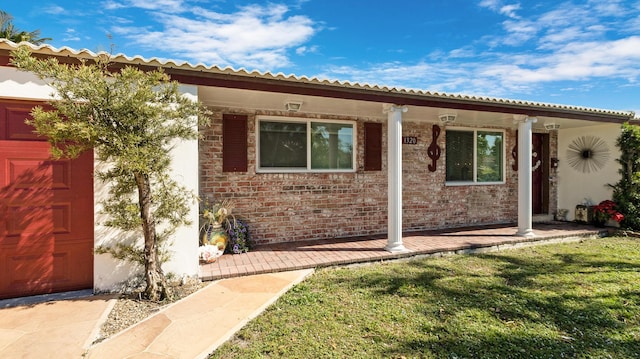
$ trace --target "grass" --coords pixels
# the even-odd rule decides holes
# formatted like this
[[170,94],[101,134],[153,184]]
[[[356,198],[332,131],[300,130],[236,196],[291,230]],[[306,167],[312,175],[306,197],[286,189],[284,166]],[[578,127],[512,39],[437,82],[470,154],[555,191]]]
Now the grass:
[[363,267],[320,270],[312,277],[290,290],[265,312],[212,354],[211,358],[380,358],[640,358],[640,239],[612,237],[571,243],[548,245],[476,255],[464,255],[371,265]]

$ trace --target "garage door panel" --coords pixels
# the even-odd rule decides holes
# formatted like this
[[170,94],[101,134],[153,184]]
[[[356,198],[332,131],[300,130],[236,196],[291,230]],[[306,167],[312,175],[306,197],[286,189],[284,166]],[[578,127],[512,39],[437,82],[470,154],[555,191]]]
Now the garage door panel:
[[71,233],[71,203],[65,203],[63,204],[57,204],[50,207],[51,214],[53,227],[52,234],[67,234]]
[[0,103],[0,270],[0,298],[4,298],[88,288],[93,286],[93,155],[90,151],[73,160],[54,160],[50,158],[50,145],[34,134],[24,122],[34,103]]
[[42,142],[43,138],[34,133],[34,128],[31,126],[26,124],[24,120],[32,118],[30,114],[32,107],[30,104],[16,104],[4,105],[0,104],[0,111],[4,120],[1,122],[3,129],[0,133],[4,137],[0,137],[0,139],[13,140],[38,140]]
[[70,160],[44,161],[38,159],[20,158],[11,158],[6,161],[9,168],[9,181],[13,184],[15,189],[70,189]]
[[92,251],[91,246],[86,245],[87,240],[82,241],[73,241],[58,244],[55,249],[42,249],[35,245],[22,247],[18,249],[7,251],[3,259],[3,271],[9,275],[3,277],[1,285],[11,291],[28,295],[48,293],[64,290],[82,289],[92,286],[92,261],[77,261],[73,258],[87,257],[87,253]]
[[8,205],[6,213],[6,237],[23,237],[28,240],[31,237],[44,234],[48,234],[52,231],[53,227],[44,214],[41,208],[27,205],[23,206],[19,205]]
[[71,203],[58,203],[51,205],[46,204],[38,206],[28,204],[8,206],[6,220],[7,236],[37,237],[37,236],[50,233],[57,234],[66,234],[71,232]]
[[[53,266],[53,258],[49,253],[37,252],[32,252],[16,251],[7,256],[5,271],[10,274],[8,283],[10,287],[17,288],[24,288],[38,284],[49,280],[48,275],[42,270]],[[33,265],[33,263],[38,263],[38,265]]]

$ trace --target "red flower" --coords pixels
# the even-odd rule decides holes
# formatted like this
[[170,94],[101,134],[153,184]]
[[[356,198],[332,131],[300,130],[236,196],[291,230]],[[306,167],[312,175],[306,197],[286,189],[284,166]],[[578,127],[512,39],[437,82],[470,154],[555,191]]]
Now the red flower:
[[595,217],[600,219],[604,221],[611,219],[619,223],[624,219],[624,215],[617,211],[616,207],[617,207],[616,203],[610,200],[606,200],[601,202],[593,208],[594,214]]

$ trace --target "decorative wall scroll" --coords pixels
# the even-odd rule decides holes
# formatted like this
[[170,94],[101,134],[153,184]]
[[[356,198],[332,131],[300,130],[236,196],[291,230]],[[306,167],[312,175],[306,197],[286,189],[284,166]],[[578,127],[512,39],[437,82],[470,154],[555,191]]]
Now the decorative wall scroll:
[[511,151],[512,158],[514,159],[514,163],[512,165],[512,169],[513,171],[517,171],[518,169],[518,133],[516,130],[515,143],[515,144]]
[[532,156],[535,162],[532,167],[532,172],[535,172],[542,164],[542,159],[537,157],[539,157],[539,156],[538,152],[534,151],[532,151]]
[[594,136],[582,136],[573,140],[568,147],[567,152],[567,160],[569,165],[573,168],[584,173],[596,172],[604,167],[610,156],[610,150],[606,142],[601,138]]
[[427,150],[428,157],[433,161],[428,166],[429,171],[434,172],[436,171],[437,160],[441,157],[441,148],[437,144],[437,139],[441,132],[439,125],[434,124],[432,128],[432,141]]

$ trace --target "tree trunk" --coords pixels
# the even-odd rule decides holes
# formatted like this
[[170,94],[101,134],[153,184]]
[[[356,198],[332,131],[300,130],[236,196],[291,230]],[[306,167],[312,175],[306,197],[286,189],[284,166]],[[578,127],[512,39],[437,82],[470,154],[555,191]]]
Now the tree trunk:
[[151,187],[148,175],[141,173],[134,174],[138,190],[140,211],[144,237],[144,249],[145,271],[146,288],[144,294],[147,299],[154,301],[158,301],[166,298],[170,296],[169,289],[159,260],[157,239],[154,219],[151,209],[152,200],[151,199]]

